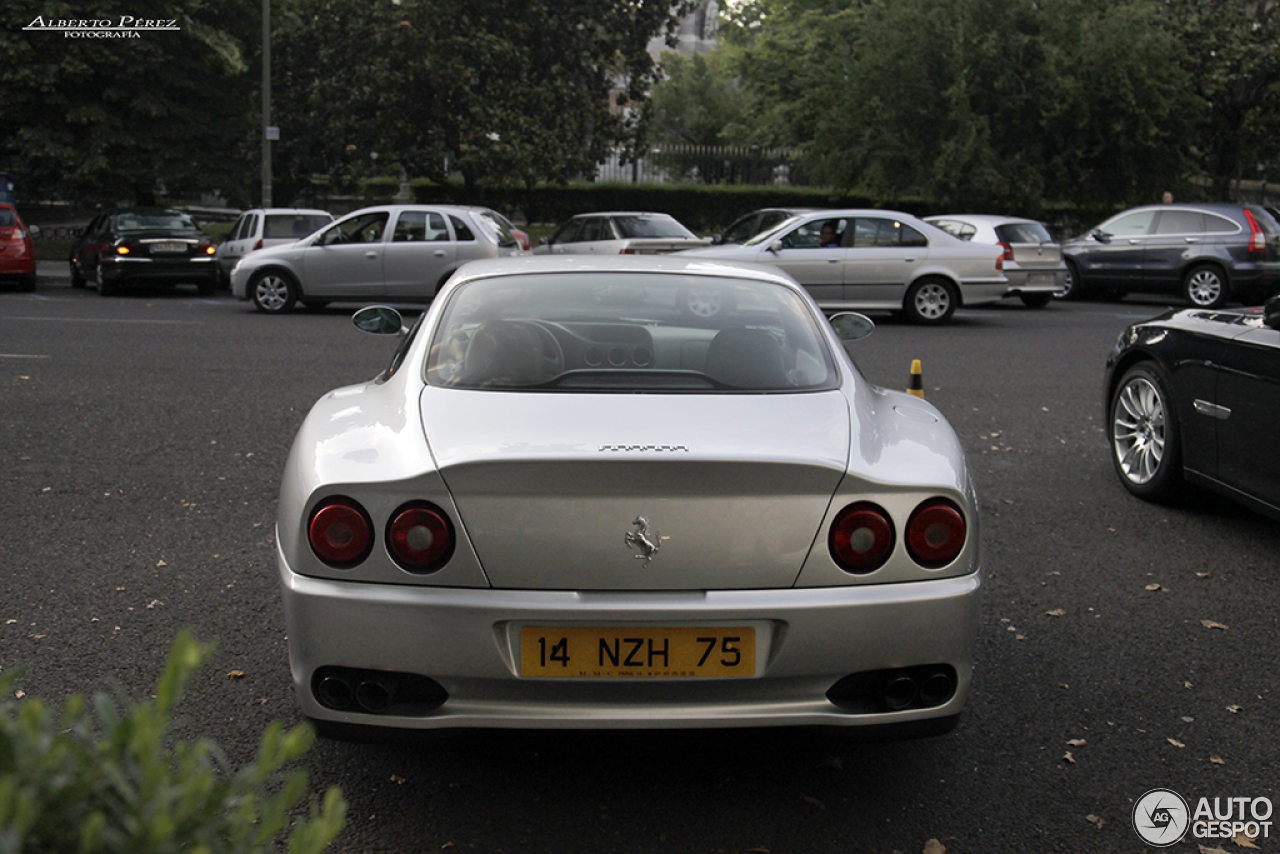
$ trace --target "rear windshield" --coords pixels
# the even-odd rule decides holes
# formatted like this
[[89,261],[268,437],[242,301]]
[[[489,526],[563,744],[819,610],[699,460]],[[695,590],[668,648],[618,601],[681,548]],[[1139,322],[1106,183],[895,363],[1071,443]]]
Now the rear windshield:
[[16,222],[16,215],[14,211],[8,209],[0,208],[0,227],[14,226]]
[[309,236],[316,231],[332,222],[332,218],[321,215],[303,214],[271,214],[266,217],[264,232],[264,239],[290,239],[294,240]]
[[1023,223],[1012,223],[996,226],[996,232],[1000,241],[1009,244],[1030,244],[1049,243],[1053,242],[1053,238],[1045,227],[1037,222],[1027,222]]
[[505,217],[492,210],[475,211],[475,217],[487,226],[494,234],[499,246],[508,247],[517,245],[517,241],[512,232],[512,225]]
[[121,231],[170,230],[177,230],[196,231],[197,227],[193,220],[187,215],[174,212],[166,213],[145,214],[135,213],[124,213],[116,216],[116,227]]
[[628,238],[696,238],[696,236],[673,218],[665,215],[654,215],[650,216],[619,216],[614,219],[623,237]]
[[596,271],[503,276],[472,281],[453,292],[434,333],[426,368],[427,381],[433,385],[469,389],[569,392],[737,393],[816,391],[835,387],[839,377],[814,313],[798,294],[778,284],[751,280],[661,273]]

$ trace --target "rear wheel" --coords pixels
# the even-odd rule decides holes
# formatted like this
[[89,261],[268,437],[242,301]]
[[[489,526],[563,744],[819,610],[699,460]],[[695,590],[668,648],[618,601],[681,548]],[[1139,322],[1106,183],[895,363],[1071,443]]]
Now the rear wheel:
[[1219,268],[1207,264],[1191,268],[1184,278],[1183,287],[1184,295],[1194,305],[1201,308],[1218,308],[1227,302],[1228,290],[1226,277]]
[[932,325],[944,323],[952,317],[959,301],[956,290],[951,283],[941,279],[928,278],[918,281],[908,289],[904,303],[904,313],[909,320],[916,323]]
[[249,290],[253,304],[259,310],[266,313],[284,313],[292,310],[298,298],[297,285],[289,274],[279,271],[270,270],[257,273],[249,283]]
[[106,278],[100,269],[98,273],[97,289],[100,296],[112,296],[117,292],[118,286]]
[[77,263],[73,259],[70,263],[71,284],[73,288],[82,289],[86,287],[86,280],[81,272]]
[[1131,367],[1123,376],[1112,398],[1110,409],[1110,428],[1113,463],[1122,483],[1131,493],[1147,500],[1166,501],[1174,497],[1182,481],[1177,417],[1165,377],[1153,364],[1143,363]]
[[1047,293],[1025,293],[1019,296],[1024,305],[1034,308],[1041,308],[1047,306],[1053,298],[1053,294]]
[[1054,295],[1057,299],[1076,300],[1081,299],[1081,280],[1078,268],[1074,262],[1067,260],[1066,265],[1066,274],[1063,281],[1063,286]]

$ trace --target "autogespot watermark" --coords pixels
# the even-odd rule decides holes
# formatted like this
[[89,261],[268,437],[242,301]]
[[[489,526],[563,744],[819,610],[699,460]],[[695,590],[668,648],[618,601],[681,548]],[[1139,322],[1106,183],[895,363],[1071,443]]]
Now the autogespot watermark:
[[1171,846],[1189,835],[1194,838],[1231,840],[1240,837],[1251,839],[1269,838],[1273,808],[1272,802],[1267,797],[1200,797],[1193,810],[1179,794],[1169,789],[1158,788],[1148,791],[1133,805],[1132,820],[1135,831],[1143,841],[1155,847]]
[[42,16],[37,16],[32,22],[23,28],[24,31],[42,31],[61,32],[64,38],[140,38],[142,32],[181,31],[176,19],[141,18],[132,16],[120,16],[116,18],[56,19],[46,19]]

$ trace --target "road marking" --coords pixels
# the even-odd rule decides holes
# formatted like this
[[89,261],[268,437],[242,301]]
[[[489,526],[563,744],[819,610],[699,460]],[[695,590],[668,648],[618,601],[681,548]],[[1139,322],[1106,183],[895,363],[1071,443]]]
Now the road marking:
[[17,359],[48,359],[52,357],[45,355],[10,354],[0,353],[0,358]]
[[144,324],[163,325],[202,325],[197,321],[159,320],[133,319],[87,318],[43,317],[26,317],[14,316],[10,317],[0,315],[0,321],[50,321],[62,323],[75,322]]

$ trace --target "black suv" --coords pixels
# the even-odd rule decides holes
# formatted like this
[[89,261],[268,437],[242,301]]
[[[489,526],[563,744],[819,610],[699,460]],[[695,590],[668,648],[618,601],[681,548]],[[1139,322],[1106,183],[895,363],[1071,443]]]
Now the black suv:
[[1265,208],[1249,204],[1161,204],[1130,209],[1108,220],[1086,234],[1062,243],[1069,275],[1061,297],[1076,298],[1092,296],[1118,297],[1132,291],[1180,293],[1195,306],[1214,309],[1231,299],[1256,305],[1280,290],[1280,225]]

